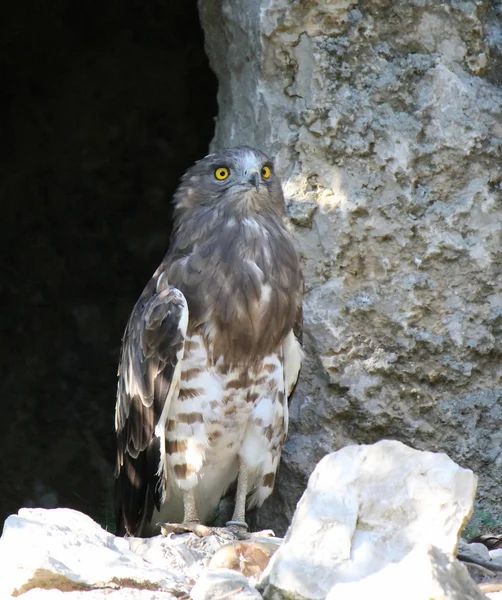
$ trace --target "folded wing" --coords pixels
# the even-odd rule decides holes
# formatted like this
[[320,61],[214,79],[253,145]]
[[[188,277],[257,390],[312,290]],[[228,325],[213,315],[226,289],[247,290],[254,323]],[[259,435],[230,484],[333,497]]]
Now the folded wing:
[[150,522],[155,506],[160,507],[165,484],[161,458],[164,451],[164,439],[165,423],[173,394],[178,394],[179,383],[188,319],[188,307],[184,296],[179,290],[167,284],[167,277],[159,268],[134,307],[125,331],[120,359],[115,421],[117,438],[116,495],[117,532],[140,536],[143,529]]

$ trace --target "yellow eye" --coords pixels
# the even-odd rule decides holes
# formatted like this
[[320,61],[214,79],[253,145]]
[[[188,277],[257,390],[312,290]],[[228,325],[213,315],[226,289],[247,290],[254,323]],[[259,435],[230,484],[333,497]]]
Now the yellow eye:
[[215,170],[214,174],[217,180],[224,180],[229,177],[230,172],[228,168],[224,167],[220,167]]
[[271,168],[268,166],[263,166],[261,172],[261,174],[264,179],[268,179],[270,177],[271,173]]

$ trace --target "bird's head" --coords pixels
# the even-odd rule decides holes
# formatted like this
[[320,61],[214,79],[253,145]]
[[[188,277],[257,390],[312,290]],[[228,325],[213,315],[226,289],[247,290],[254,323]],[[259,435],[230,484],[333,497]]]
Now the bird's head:
[[193,210],[201,206],[225,210],[244,216],[260,213],[281,215],[284,210],[284,200],[280,181],[275,173],[272,160],[261,151],[245,146],[221,150],[205,157],[187,170],[173,198],[177,211]]

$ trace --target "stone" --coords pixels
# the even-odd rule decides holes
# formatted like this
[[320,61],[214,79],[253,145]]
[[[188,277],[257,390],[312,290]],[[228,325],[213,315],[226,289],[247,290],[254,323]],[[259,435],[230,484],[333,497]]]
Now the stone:
[[484,544],[480,543],[467,543],[463,540],[460,540],[458,546],[458,554],[471,559],[485,562],[489,562],[491,559],[490,551],[488,549]]
[[174,595],[168,592],[134,589],[136,588],[124,588],[117,590],[103,589],[99,589],[84,591],[63,591],[55,589],[45,590],[47,589],[34,588],[22,595],[23,600],[179,600],[179,596]]
[[[447,455],[415,450],[397,441],[384,440],[372,445],[348,446],[323,458],[310,477],[308,486],[299,503],[283,544],[273,556],[259,584],[265,599],[286,598],[324,599],[335,584],[356,582],[377,574],[404,560],[413,550],[423,563],[421,568],[429,569],[426,552],[440,552],[450,560],[456,552],[459,534],[471,513],[476,487],[476,476],[469,470],[459,467]],[[447,572],[457,568],[443,565]],[[404,562],[404,573],[410,562]],[[414,586],[413,579],[406,584]]]
[[[6,520],[0,543],[0,562],[3,574],[0,580],[0,598],[13,594],[36,598],[58,599],[63,592],[79,600],[90,600],[108,597],[120,600],[167,600],[188,596],[196,581],[209,569],[219,573],[223,577],[204,578],[196,593],[205,598],[207,585],[217,591],[231,587],[236,595],[243,582],[247,582],[238,598],[255,598],[257,593],[250,585],[259,579],[270,558],[283,541],[277,538],[260,537],[260,533],[248,541],[239,541],[237,533],[227,529],[219,529],[204,538],[190,533],[149,538],[117,537],[105,531],[88,516],[70,509],[21,509],[18,515],[12,515]],[[230,567],[234,575],[228,576],[227,569],[220,567]]]
[[204,572],[198,580],[191,592],[191,600],[222,600],[228,598],[232,600],[260,600],[261,596],[259,592],[250,585],[246,577],[239,573],[230,569],[219,568]]
[[400,561],[387,564],[383,569],[359,581],[335,584],[325,600],[365,600],[369,598],[384,598],[388,600],[441,600],[486,600],[486,596],[471,579],[465,566],[434,547],[425,548],[421,546],[417,546]]
[[0,562],[3,574],[0,580],[0,598],[12,594],[21,594],[33,588],[52,588],[64,591],[85,591],[94,588],[107,588],[130,587],[152,591],[171,592],[176,595],[188,594],[190,587],[189,581],[180,573],[170,569],[171,565],[164,563],[154,565],[132,552],[127,539],[116,537],[105,531],[89,517],[71,509],[21,509],[17,515],[11,515],[5,522],[0,543]]
[[266,540],[257,541],[252,540],[229,543],[223,546],[215,552],[210,561],[208,567],[209,569],[222,568],[232,569],[238,571],[248,578],[252,578],[258,580],[268,565],[270,559],[280,546],[282,541]]
[[416,448],[445,452],[479,475],[479,508],[495,519],[500,517],[500,471],[502,464],[502,279],[501,275],[502,191],[500,160],[502,149],[502,32],[500,4],[489,0],[454,2],[447,0],[357,2],[353,0],[198,0],[206,50],[219,81],[218,100],[220,107],[212,149],[244,143],[259,147],[274,156],[290,208],[290,221],[305,272],[304,338],[306,358],[290,409],[290,430],[273,498],[263,506],[260,527],[270,526],[281,536],[293,516],[294,508],[316,463],[327,453],[351,443],[372,443],[383,438],[396,438]]
[[497,563],[502,564],[502,548],[497,548],[489,551],[489,555],[490,559]]

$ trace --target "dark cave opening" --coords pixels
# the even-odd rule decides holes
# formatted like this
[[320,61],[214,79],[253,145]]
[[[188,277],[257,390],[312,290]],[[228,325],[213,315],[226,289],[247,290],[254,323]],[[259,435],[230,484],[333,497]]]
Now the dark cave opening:
[[23,506],[66,506],[81,510],[112,529],[111,500],[115,444],[113,428],[117,364],[122,333],[131,308],[167,249],[171,224],[170,198],[184,169],[206,153],[213,133],[216,111],[216,82],[205,55],[196,2],[124,1],[75,3],[68,0],[44,2],[34,1],[4,5],[0,18],[0,193],[3,225],[2,324],[0,452],[0,520]]

